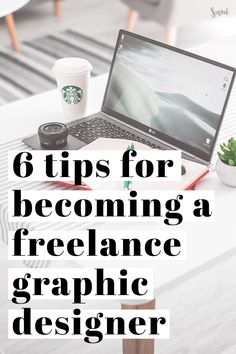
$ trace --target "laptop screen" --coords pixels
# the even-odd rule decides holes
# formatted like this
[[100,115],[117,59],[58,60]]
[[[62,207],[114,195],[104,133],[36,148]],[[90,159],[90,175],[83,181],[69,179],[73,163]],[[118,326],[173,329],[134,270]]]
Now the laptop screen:
[[103,111],[171,145],[206,161],[210,161],[233,81],[235,72],[233,68],[224,65],[166,45],[125,31],[120,31],[103,105]]

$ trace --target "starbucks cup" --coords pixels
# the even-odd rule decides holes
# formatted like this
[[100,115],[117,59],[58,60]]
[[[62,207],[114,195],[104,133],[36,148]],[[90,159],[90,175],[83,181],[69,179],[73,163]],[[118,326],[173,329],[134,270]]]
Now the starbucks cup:
[[92,66],[87,60],[79,58],[64,58],[56,61],[54,65],[53,69],[57,82],[59,93],[63,107],[65,118],[68,121],[78,118],[82,118],[87,114],[88,98],[89,83]]

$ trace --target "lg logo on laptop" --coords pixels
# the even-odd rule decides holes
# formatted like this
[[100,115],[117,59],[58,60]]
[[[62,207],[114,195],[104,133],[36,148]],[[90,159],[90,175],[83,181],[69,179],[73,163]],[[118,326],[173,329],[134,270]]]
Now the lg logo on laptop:
[[152,134],[153,135],[157,134],[156,133],[156,131],[150,128],[149,130],[148,128],[148,133]]

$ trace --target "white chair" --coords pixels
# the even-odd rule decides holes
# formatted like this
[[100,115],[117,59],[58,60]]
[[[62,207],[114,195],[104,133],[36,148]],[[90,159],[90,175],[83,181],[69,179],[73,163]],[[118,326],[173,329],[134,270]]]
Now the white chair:
[[13,13],[14,12],[18,10],[27,4],[30,0],[0,0],[0,18],[5,16],[5,19],[7,26],[10,38],[11,38],[13,49],[18,52],[20,51],[19,43],[17,37],[15,24],[14,20]]
[[[12,44],[13,48],[16,52],[19,52],[20,50],[19,42],[17,37],[16,28],[14,20],[13,13],[14,12],[25,6],[30,0],[0,0],[0,18],[5,16],[5,19]],[[61,12],[61,0],[54,0],[54,6],[55,16],[59,16]]]
[[176,34],[178,27],[185,26],[190,26],[197,23],[202,23],[208,21],[214,21],[221,18],[226,18],[230,16],[236,16],[236,0],[197,0],[199,1],[191,0],[122,0],[130,9],[128,13],[126,29],[132,31],[139,15],[145,19],[156,21],[161,25],[165,27],[165,41],[169,44],[175,44]]

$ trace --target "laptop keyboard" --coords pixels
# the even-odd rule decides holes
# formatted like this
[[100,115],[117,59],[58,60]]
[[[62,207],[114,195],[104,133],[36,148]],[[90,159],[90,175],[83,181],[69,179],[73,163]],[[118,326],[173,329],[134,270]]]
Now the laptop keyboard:
[[124,139],[135,141],[148,145],[149,147],[164,150],[163,148],[147,140],[142,137],[131,132],[123,128],[100,117],[95,117],[95,118],[76,124],[68,128],[69,134],[87,144],[88,144],[101,137],[105,138],[109,138]]

